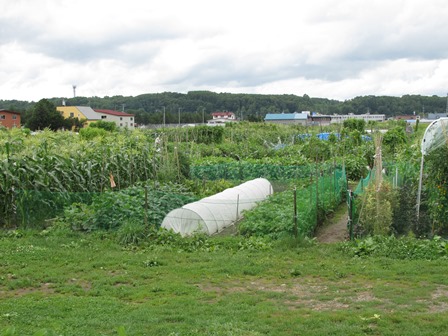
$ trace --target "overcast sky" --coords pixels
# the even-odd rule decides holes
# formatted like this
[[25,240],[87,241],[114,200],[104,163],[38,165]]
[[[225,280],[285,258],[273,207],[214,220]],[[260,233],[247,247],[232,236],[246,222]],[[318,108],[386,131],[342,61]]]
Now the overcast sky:
[[73,96],[72,85],[77,85],[76,96],[127,96],[168,91],[184,93],[195,90],[208,90],[216,92],[306,95],[343,100],[366,95],[382,95],[399,96],[413,94],[446,96],[448,89],[448,0],[313,0],[309,1],[289,0],[121,0],[0,0],[0,99],[37,100],[44,98]]

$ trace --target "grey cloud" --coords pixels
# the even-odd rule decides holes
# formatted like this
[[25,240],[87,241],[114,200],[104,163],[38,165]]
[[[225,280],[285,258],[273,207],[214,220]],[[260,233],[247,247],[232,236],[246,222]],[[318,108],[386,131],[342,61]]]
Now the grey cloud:
[[363,69],[374,67],[377,62],[365,61],[355,61],[343,59],[336,59],[332,61],[321,64],[308,64],[301,60],[293,64],[289,63],[282,63],[269,67],[262,67],[258,66],[260,60],[254,59],[244,66],[237,63],[229,56],[219,56],[197,65],[181,76],[174,77],[164,83],[168,85],[183,83],[200,86],[225,86],[231,83],[237,83],[238,86],[245,87],[249,87],[263,85],[272,82],[297,78],[303,78],[311,80],[317,79],[334,82],[349,78],[355,78]]
[[[21,45],[29,51],[44,54],[47,56],[67,61],[83,63],[100,59],[116,59],[121,60],[132,65],[146,60],[154,55],[157,51],[155,44],[160,41],[172,40],[180,36],[180,32],[170,28],[161,27],[157,25],[148,24],[144,27],[138,27],[126,29],[110,34],[99,39],[94,39],[87,34],[74,37],[51,37],[45,29],[38,26],[15,20],[8,19],[3,22],[0,28],[0,45],[8,43],[15,42]],[[154,46],[146,47],[144,52],[138,51],[133,53],[131,48],[128,47],[139,43],[154,44]]]

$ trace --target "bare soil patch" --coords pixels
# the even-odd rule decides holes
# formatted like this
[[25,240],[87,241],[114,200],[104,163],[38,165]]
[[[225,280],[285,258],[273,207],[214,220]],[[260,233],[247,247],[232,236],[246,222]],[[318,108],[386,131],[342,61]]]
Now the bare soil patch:
[[321,243],[329,243],[340,242],[344,241],[348,239],[347,225],[348,219],[348,215],[347,206],[344,202],[344,204],[340,205],[338,209],[333,216],[328,219],[322,226],[317,229],[316,235],[317,241]]

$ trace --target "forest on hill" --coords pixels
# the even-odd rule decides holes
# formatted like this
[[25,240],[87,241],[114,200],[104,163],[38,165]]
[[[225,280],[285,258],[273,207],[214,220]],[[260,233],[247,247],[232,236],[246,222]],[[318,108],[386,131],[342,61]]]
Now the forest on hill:
[[[428,113],[441,113],[446,111],[447,103],[447,98],[438,96],[406,95],[401,97],[385,96],[362,96],[347,100],[341,101],[324,98],[312,98],[307,95],[299,96],[290,94],[278,95],[217,93],[209,91],[191,91],[187,93],[164,92],[160,93],[151,93],[134,96],[121,96],[57,98],[48,99],[56,106],[61,106],[63,99],[66,105],[77,106],[89,106],[93,108],[110,109],[134,114],[136,122],[140,124],[162,123],[164,112],[167,123],[185,123],[202,122],[211,118],[210,113],[217,111],[230,111],[235,113],[240,120],[261,121],[267,113],[288,113],[304,111],[318,112],[322,114],[361,114],[365,113],[378,114],[384,114],[388,117],[414,114],[423,116]],[[0,100],[0,109],[8,109],[21,112],[25,121],[27,112],[36,102],[12,100]]]

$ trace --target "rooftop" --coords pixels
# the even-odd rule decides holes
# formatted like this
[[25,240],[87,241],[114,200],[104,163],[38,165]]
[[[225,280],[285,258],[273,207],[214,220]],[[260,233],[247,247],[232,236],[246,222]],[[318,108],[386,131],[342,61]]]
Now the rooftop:
[[94,109],[94,111],[98,113],[102,113],[116,116],[131,117],[132,117],[135,115],[126,113],[113,110],[105,109]]
[[266,114],[265,119],[266,120],[305,120],[308,118],[308,114],[304,113],[301,113],[296,112],[292,113],[286,113],[276,114],[270,113]]

